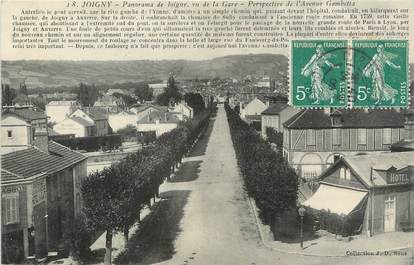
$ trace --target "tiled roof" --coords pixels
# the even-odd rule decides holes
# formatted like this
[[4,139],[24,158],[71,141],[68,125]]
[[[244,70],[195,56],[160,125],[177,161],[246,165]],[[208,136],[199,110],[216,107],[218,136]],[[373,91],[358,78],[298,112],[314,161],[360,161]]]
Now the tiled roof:
[[179,123],[180,121],[173,113],[165,111],[152,111],[152,112],[140,119],[137,123],[142,124],[156,123],[154,122],[158,119],[160,123]]
[[[341,116],[343,128],[399,128],[404,126],[404,115],[395,110],[377,109],[367,111],[356,109],[350,110],[337,110],[335,114],[340,114]],[[307,109],[299,112],[283,124],[285,127],[295,129],[315,129],[332,128],[332,125],[330,115],[324,112],[324,110],[314,109]]]
[[51,106],[68,106],[77,105],[77,102],[75,101],[51,101],[46,105]]
[[4,181],[12,180],[17,179],[23,178],[23,177],[16,174],[15,174],[3,169],[1,169],[1,180]]
[[47,115],[41,112],[35,111],[31,109],[17,109],[13,110],[8,110],[3,112],[2,114],[4,115],[8,113],[17,115],[27,121],[30,121],[40,119],[46,119],[47,117]]
[[262,112],[262,115],[276,115],[278,114],[287,107],[288,107],[288,105],[284,103],[273,103],[275,104],[271,104],[267,109]]
[[89,108],[86,112],[92,119],[96,121],[101,120],[106,120],[108,119],[106,114],[100,109],[94,108]]
[[[16,178],[16,176],[22,176],[19,178],[28,178],[43,173],[47,173],[51,174],[62,170],[83,160],[87,159],[87,157],[52,141],[49,141],[49,154],[42,151],[34,147],[19,151],[8,153],[1,156],[2,173],[7,170],[7,176],[10,178],[12,174]],[[8,180],[2,177],[2,181]]]
[[[350,156],[346,156],[342,158],[350,167],[365,183],[369,187],[373,185],[386,185],[386,180],[382,177],[379,174],[375,169],[382,169],[394,167],[398,169],[404,168],[410,165],[414,165],[414,151],[409,152],[399,152],[383,153],[366,155]],[[371,168],[373,169],[372,172],[373,182],[370,181],[371,172]]]
[[71,119],[76,122],[80,124],[85,127],[89,127],[94,126],[94,124],[80,117],[71,117],[68,119]]
[[164,106],[160,106],[149,104],[151,105],[144,105],[131,107],[130,109],[132,108],[136,108],[136,113],[142,112],[143,111],[151,107],[152,107],[160,111],[165,111],[169,108]]

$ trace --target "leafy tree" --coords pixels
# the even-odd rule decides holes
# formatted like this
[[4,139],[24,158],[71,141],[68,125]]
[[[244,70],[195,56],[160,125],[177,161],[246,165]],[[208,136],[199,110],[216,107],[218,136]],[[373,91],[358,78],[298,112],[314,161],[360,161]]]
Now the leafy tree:
[[93,106],[93,105],[98,98],[99,94],[98,89],[94,86],[96,85],[88,86],[84,83],[80,83],[78,91],[78,99],[83,107],[89,106]]
[[197,114],[202,111],[205,107],[203,98],[200,93],[195,93],[189,92],[191,93],[187,93],[184,95],[184,99],[189,106],[193,108],[195,114]]
[[266,127],[266,132],[267,140],[271,143],[277,144],[276,145],[277,149],[280,154],[282,154],[283,146],[283,133],[277,131],[273,128],[269,127]]
[[149,86],[148,84],[140,84],[135,87],[135,92],[134,90],[135,96],[136,96],[142,101],[151,101],[153,97],[153,91]]
[[7,84],[3,84],[1,85],[2,89],[2,104],[3,106],[8,105],[12,105],[13,100],[17,95],[16,91]]
[[119,231],[123,230],[122,222],[120,220],[120,195],[123,191],[121,190],[123,185],[119,185],[119,179],[120,173],[118,167],[109,167],[91,174],[84,181],[82,185],[82,192],[84,204],[84,212],[91,226],[98,231],[106,231],[106,242],[105,246],[106,250],[104,261],[107,265],[111,264],[112,248],[112,236],[114,231]]
[[295,207],[297,198],[298,178],[295,172],[289,165],[280,152],[274,152],[269,143],[262,139],[258,133],[246,123],[226,104],[225,107],[227,114],[231,131],[232,138],[240,168],[248,194],[255,200],[260,211],[260,215],[265,223],[273,223],[275,217],[280,216],[285,211]]
[[27,87],[25,83],[21,83],[23,84],[20,84],[19,93],[27,96],[28,94],[28,92]]
[[171,101],[177,102],[180,101],[182,97],[178,90],[174,76],[170,74],[165,91],[157,97],[157,103],[160,105],[164,106],[168,106],[169,105]]

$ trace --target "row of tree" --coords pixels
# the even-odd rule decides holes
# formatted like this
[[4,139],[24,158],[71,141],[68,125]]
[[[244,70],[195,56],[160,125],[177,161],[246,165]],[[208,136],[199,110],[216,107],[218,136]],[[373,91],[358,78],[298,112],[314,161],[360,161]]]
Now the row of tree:
[[246,123],[226,104],[225,107],[231,131],[232,138],[235,149],[238,162],[248,194],[254,199],[260,212],[260,216],[265,223],[273,225],[275,218],[281,217],[283,213],[296,207],[298,183],[298,178],[295,172],[280,153],[273,150],[270,144],[263,139],[257,132]]
[[111,256],[112,236],[114,232],[123,232],[127,242],[130,227],[140,219],[140,210],[150,203],[151,198],[159,197],[159,187],[165,179],[169,179],[171,174],[175,169],[198,136],[207,126],[211,111],[207,110],[191,121],[183,124],[177,128],[160,136],[154,144],[129,155],[119,163],[111,166],[101,171],[92,173],[83,183],[82,190],[84,205],[83,209],[88,226],[97,231],[106,231],[106,245],[105,264],[110,264]]

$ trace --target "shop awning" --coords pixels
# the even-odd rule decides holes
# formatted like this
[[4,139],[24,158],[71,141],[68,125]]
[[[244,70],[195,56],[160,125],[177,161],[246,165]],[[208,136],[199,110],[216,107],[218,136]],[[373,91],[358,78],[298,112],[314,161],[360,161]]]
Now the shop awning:
[[333,213],[339,214],[343,214],[347,215],[354,210],[356,206],[360,203],[367,193],[366,191],[361,191],[345,188],[321,184],[319,188],[314,195],[304,202],[303,205],[308,206],[314,209],[321,210],[328,210]]

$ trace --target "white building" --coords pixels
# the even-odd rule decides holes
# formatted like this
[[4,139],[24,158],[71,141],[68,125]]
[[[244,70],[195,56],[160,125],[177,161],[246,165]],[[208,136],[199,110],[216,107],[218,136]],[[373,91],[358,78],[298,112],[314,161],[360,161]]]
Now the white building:
[[158,137],[164,133],[168,132],[178,127],[180,120],[173,114],[169,112],[153,111],[146,116],[141,119],[137,121],[137,132],[155,132],[156,137]]
[[261,113],[261,124],[262,128],[261,132],[263,137],[265,138],[267,137],[266,132],[266,128],[268,127],[272,128],[278,132],[283,132],[283,124],[288,120],[294,115],[300,111],[300,109],[292,107],[285,103],[278,102],[278,103],[271,104],[268,108]]
[[81,110],[83,109],[78,109],[69,116],[72,117],[77,117],[81,118],[89,123],[95,124],[96,130],[94,135],[99,136],[104,136],[109,134],[109,127],[108,118],[106,114],[101,110],[100,109],[88,108],[89,109]]
[[57,123],[63,120],[78,108],[81,106],[75,101],[50,101],[46,106],[46,114],[49,118],[49,121],[53,123]]
[[178,105],[177,103],[172,110],[172,112],[176,112],[181,113],[189,119],[192,119],[194,115],[194,113],[193,108],[188,105],[185,101],[181,101]]
[[114,114],[109,114],[108,118],[109,124],[113,130],[115,132],[128,126],[129,125],[131,125],[135,127],[137,123],[137,116],[135,113],[128,111],[124,111]]
[[269,107],[269,101],[263,100],[265,99],[260,99],[256,97],[245,106],[240,106],[240,114],[241,118],[246,119],[252,118],[257,119],[257,117],[260,117],[261,113]]
[[68,117],[62,121],[58,123],[54,126],[53,130],[59,134],[74,134],[76,138],[77,137],[83,137],[94,136],[95,134],[96,129],[95,124],[87,120],[83,119],[79,117]]

